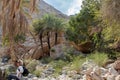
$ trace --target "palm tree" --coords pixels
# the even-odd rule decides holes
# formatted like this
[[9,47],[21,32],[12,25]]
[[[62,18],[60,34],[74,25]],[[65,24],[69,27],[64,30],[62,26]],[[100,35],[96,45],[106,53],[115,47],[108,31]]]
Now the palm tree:
[[[33,23],[34,30],[37,32],[35,33],[40,35],[39,36],[41,47],[44,53],[43,47],[43,43],[42,39],[45,35],[47,38],[47,42],[49,51],[50,51],[51,47],[51,43],[50,40],[51,42],[50,38],[54,36],[52,35],[51,37],[51,33],[55,32],[53,33],[55,33],[55,46],[57,43],[58,33],[62,31],[63,29],[63,21],[60,19],[55,17],[55,16],[50,15],[47,15],[43,16],[43,18],[38,20],[37,21]],[[49,52],[48,55],[51,55],[49,53],[51,52]]]
[[[50,34],[53,28],[54,24],[54,16],[50,15],[47,15],[43,17],[43,19],[45,22],[45,31],[47,32],[45,32],[47,36],[47,40],[49,51],[51,48],[50,42],[51,44],[50,39]],[[50,53],[47,54],[50,55]]]
[[45,29],[44,26],[45,25],[43,20],[42,19],[38,19],[40,20],[37,20],[34,22],[33,23],[34,30],[38,36],[38,38],[39,38],[42,50],[43,54],[44,53],[43,46],[43,41],[42,40]]
[[55,45],[57,44],[58,32],[59,34],[62,30],[63,32],[64,27],[63,22],[61,19],[57,18],[55,18],[54,25],[55,37]]
[[[51,47],[50,42],[50,34],[52,30],[54,19],[51,15],[47,15],[43,16],[43,18],[38,20],[35,22],[33,24],[34,29],[37,33],[35,34],[38,34],[40,41],[41,47],[44,54],[43,46],[43,42],[42,39],[45,35],[47,38],[47,42],[49,50],[50,50]],[[49,53],[48,54],[49,56]]]
[[23,12],[27,12],[25,10],[25,8],[29,6],[26,4],[30,3],[31,9],[30,7],[31,12],[34,11],[35,7],[35,4],[36,0],[0,0],[0,2],[2,5],[2,9],[0,13],[1,17],[1,20],[0,20],[2,24],[2,29],[3,35],[2,33],[3,37],[4,37],[8,36],[9,42],[10,51],[12,60],[16,60],[17,59],[17,55],[16,57],[14,49],[15,48],[15,44],[14,37],[19,34],[24,33],[24,35],[27,30],[28,30],[27,25],[28,27],[28,21],[25,13]]

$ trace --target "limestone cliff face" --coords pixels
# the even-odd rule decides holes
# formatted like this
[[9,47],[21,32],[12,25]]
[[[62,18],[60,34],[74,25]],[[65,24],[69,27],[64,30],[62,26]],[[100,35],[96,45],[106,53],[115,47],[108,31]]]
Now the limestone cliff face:
[[52,6],[48,4],[43,0],[39,0],[37,4],[38,8],[38,12],[39,11],[37,14],[33,15],[35,19],[36,18],[41,18],[43,15],[48,14],[52,14],[60,18],[68,19],[69,17],[58,10],[56,9]]

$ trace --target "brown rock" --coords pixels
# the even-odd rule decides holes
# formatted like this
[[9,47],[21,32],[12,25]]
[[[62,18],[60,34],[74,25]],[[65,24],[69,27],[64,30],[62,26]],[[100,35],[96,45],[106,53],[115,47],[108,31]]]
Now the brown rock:
[[71,42],[69,43],[75,47],[73,48],[75,48],[80,51],[84,53],[88,53],[92,51],[93,47],[93,46],[92,42],[87,42],[77,45],[73,42]]
[[82,52],[77,51],[73,46],[67,43],[63,43],[65,44],[61,44],[55,45],[55,46],[51,48],[50,53],[50,57],[54,59],[61,58],[62,58],[68,53],[72,53],[74,55],[78,55]]

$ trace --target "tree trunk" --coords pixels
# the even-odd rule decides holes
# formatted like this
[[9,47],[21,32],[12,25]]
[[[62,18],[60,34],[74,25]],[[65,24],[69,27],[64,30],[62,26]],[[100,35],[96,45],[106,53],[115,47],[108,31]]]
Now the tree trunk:
[[49,50],[48,54],[50,57],[50,47],[51,49],[50,43],[50,39],[49,30],[47,33],[47,41]]
[[42,30],[39,34],[39,37],[42,50],[43,54],[44,54],[43,46],[42,37],[43,32]]
[[55,31],[55,46],[57,43],[57,39],[58,35],[57,31]]

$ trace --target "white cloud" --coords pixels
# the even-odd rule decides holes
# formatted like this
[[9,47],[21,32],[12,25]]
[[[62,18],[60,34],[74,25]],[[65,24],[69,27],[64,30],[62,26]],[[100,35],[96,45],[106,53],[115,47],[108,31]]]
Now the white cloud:
[[81,9],[82,1],[83,0],[73,0],[73,2],[72,2],[70,7],[69,8],[66,13],[68,15],[73,15],[77,13],[79,13],[80,9]]

